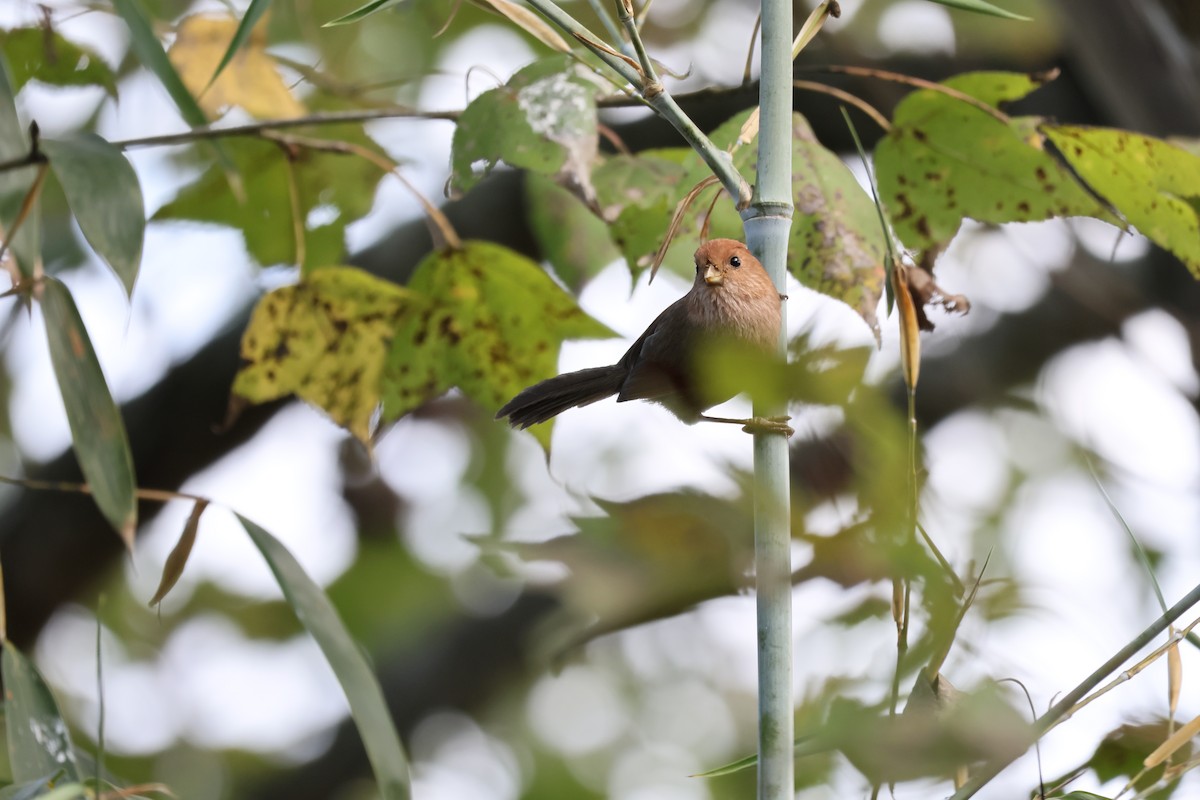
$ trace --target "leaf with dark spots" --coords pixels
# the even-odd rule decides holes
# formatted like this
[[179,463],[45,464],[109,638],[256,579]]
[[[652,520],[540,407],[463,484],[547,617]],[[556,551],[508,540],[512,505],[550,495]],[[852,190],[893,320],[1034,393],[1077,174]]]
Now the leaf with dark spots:
[[[558,349],[564,339],[610,337],[614,333],[579,309],[574,299],[535,263],[515,252],[493,243],[467,242],[461,249],[433,253],[418,266],[407,286],[427,303],[422,314],[407,314],[397,329],[381,382],[385,420],[395,419],[455,386],[484,407],[493,411],[530,383],[556,375]],[[545,446],[549,443],[550,425],[530,429]]]
[[1163,140],[1122,130],[1068,126],[1044,125],[1041,130],[1063,156],[1077,175],[1096,193],[1118,210],[1138,231],[1176,256],[1196,275],[1200,273],[1200,157]]
[[620,155],[608,157],[592,173],[599,208],[609,227],[611,236],[635,274],[649,265],[660,245],[677,203],[691,187],[683,183],[686,170],[682,162],[689,151],[679,149],[646,151],[634,156]]
[[[919,90],[906,97],[896,108],[891,131],[876,146],[875,160],[881,199],[891,211],[894,228],[904,245],[921,250],[939,251],[952,238],[965,218],[994,223],[1044,220],[1056,216],[1090,216],[1119,224],[1119,220],[1073,178],[1068,168],[1042,149],[1037,118],[1014,118],[1007,122],[965,101],[933,90]],[[993,104],[1021,98],[1039,84],[1038,78],[1014,73],[968,73],[946,81],[946,85],[981,101]]]
[[793,199],[795,208],[788,249],[788,269],[804,285],[842,301],[854,309],[878,336],[878,328],[875,313],[883,287],[886,242],[873,201],[859,185],[853,174],[836,155],[819,144],[806,120],[796,113],[793,117]]
[[231,402],[242,400],[261,403],[293,393],[324,410],[337,423],[365,442],[370,438],[371,419],[380,402],[380,378],[393,333],[402,316],[421,303],[409,290],[350,267],[328,267],[312,271],[297,284],[265,294],[253,313],[242,343],[242,357],[246,363],[233,382]]

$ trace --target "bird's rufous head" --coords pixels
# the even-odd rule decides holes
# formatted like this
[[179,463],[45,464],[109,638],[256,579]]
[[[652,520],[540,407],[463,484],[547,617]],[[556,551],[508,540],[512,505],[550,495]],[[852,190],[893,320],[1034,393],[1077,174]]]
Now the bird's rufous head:
[[698,279],[702,279],[705,284],[710,287],[723,286],[727,280],[731,280],[744,269],[762,271],[762,266],[743,243],[732,239],[714,239],[703,244],[696,252],[694,257]]

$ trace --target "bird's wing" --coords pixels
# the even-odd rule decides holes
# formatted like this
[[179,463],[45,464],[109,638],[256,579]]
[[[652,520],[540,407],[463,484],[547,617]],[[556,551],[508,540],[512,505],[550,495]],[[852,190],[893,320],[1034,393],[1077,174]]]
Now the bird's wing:
[[680,393],[684,382],[683,367],[684,357],[681,344],[686,341],[686,336],[666,336],[673,329],[669,319],[674,307],[670,307],[659,316],[630,348],[620,362],[628,368],[628,374],[618,395],[618,402],[637,399],[658,400]]

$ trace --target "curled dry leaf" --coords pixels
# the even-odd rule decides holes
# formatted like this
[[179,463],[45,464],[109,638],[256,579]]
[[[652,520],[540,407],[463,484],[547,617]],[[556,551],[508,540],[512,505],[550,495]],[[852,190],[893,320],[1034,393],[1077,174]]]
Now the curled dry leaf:
[[970,311],[970,302],[964,295],[948,293],[937,284],[929,270],[923,267],[905,269],[905,287],[915,306],[920,329],[924,331],[932,331],[935,327],[925,314],[925,305],[939,305],[949,312],[965,314]]
[[165,562],[159,586],[149,603],[151,607],[157,606],[175,585],[181,576],[195,543],[200,519],[209,502],[205,499],[197,499],[178,541],[169,554]]

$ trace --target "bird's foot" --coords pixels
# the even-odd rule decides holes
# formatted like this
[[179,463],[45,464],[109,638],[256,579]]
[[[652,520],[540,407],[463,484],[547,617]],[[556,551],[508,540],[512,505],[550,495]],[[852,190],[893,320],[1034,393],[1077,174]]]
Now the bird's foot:
[[787,424],[790,420],[790,416],[783,415],[768,417],[751,417],[741,429],[745,432],[753,434],[762,433],[780,433],[789,438],[794,435],[794,429]]
[[700,419],[704,421],[743,425],[742,430],[750,434],[763,433],[780,433],[790,438],[794,434],[794,430],[786,423],[791,419],[786,415],[767,417],[755,417],[743,419],[716,417],[701,414]]

